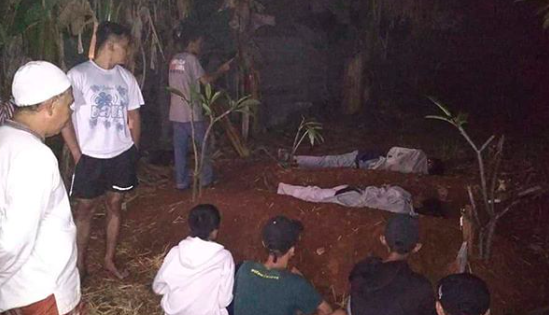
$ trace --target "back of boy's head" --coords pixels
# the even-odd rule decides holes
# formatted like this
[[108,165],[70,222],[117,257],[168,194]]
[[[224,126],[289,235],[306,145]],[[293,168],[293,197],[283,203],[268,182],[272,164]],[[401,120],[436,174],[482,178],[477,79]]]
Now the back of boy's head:
[[186,49],[190,43],[195,41],[201,38],[205,38],[205,35],[202,30],[198,27],[186,26],[188,27],[183,27],[176,31],[175,35],[176,41],[181,49]]
[[409,254],[415,247],[419,241],[419,224],[418,219],[405,214],[397,214],[389,220],[386,226],[384,235],[387,244],[392,252],[395,252],[402,255]]
[[262,233],[262,237],[264,245],[267,249],[270,255],[274,255],[275,259],[284,255],[296,244],[299,238],[300,234],[303,230],[303,226],[301,222],[297,220],[293,220],[281,215],[279,215],[268,220],[263,229]]
[[490,309],[490,292],[485,282],[481,279],[473,274],[462,273],[460,274],[452,274],[440,280],[437,286],[437,297],[439,302],[447,315],[483,315]]
[[212,231],[219,229],[221,219],[219,211],[214,205],[208,204],[201,204],[194,207],[190,212],[188,218],[188,222],[190,229],[190,235],[193,237],[198,237],[203,240],[208,240],[209,237]]
[[126,27],[120,24],[113,22],[106,21],[99,24],[96,34],[97,39],[96,40],[96,51],[98,51],[110,40],[117,40],[126,39],[131,40],[131,34],[130,30]]

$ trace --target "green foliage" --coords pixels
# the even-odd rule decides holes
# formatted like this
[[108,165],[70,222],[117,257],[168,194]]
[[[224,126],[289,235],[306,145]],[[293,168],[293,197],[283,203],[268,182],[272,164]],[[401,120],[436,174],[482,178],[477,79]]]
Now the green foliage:
[[321,133],[322,129],[323,129],[322,124],[314,119],[307,119],[303,116],[295,136],[292,148],[291,156],[294,156],[297,150],[301,144],[305,139],[308,139],[311,146],[315,146],[315,143],[320,143],[325,141]]
[[[199,86],[192,85],[190,89],[190,100],[185,96],[183,92],[175,88],[167,87],[169,92],[182,98],[193,108],[199,105],[204,115],[209,118],[209,124],[206,130],[202,144],[202,148],[199,150],[196,144],[194,130],[194,116],[191,121],[193,144],[193,151],[195,158],[195,166],[193,174],[193,200],[196,200],[201,194],[200,175],[204,161],[208,144],[208,140],[212,129],[217,122],[234,112],[247,113],[252,114],[252,108],[259,105],[259,101],[251,98],[250,96],[245,96],[236,100],[232,100],[224,91],[214,91],[209,83],[204,88],[204,93],[200,91]],[[228,109],[223,109],[222,113],[216,112],[213,107],[223,95],[226,95],[228,105]],[[191,110],[191,114],[195,111]]]
[[431,119],[441,120],[449,123],[453,125],[458,128],[463,127],[467,122],[468,118],[468,114],[460,112],[454,117],[447,107],[439,102],[435,99],[431,97],[428,98],[441,110],[444,115],[443,116],[431,115],[426,116],[426,118]]

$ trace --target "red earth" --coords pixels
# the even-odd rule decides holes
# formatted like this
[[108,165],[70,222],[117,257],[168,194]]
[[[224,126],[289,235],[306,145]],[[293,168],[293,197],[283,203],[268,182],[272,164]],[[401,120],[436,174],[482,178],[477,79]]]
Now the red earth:
[[[306,227],[292,263],[320,290],[327,300],[335,304],[340,303],[348,293],[347,277],[354,263],[371,254],[384,256],[385,251],[378,239],[391,213],[365,208],[346,208],[338,205],[310,203],[275,194],[278,182],[326,187],[347,184],[360,186],[390,184],[400,186],[411,192],[416,198],[437,196],[437,190],[442,187],[448,191],[446,209],[448,214],[446,218],[420,216],[422,248],[410,261],[412,268],[425,275],[434,283],[449,272],[449,267],[455,259],[462,241],[458,211],[467,203],[466,184],[476,182],[474,160],[465,157],[470,153],[465,145],[461,145],[459,136],[443,140],[434,140],[419,134],[394,135],[377,133],[364,136],[358,128],[328,127],[325,132],[326,142],[313,150],[303,147],[301,152],[315,154],[344,152],[358,147],[386,149],[393,145],[419,147],[432,154],[445,154],[450,166],[448,174],[443,176],[422,176],[385,172],[348,169],[305,170],[294,168],[283,168],[258,149],[250,160],[237,159],[226,145],[220,150],[221,154],[216,161],[216,170],[220,180],[215,186],[204,190],[199,202],[216,204],[222,214],[222,222],[218,241],[230,249],[237,263],[245,259],[262,260],[266,256],[260,238],[261,227],[269,217],[280,214],[301,220]],[[549,306],[549,237],[546,229],[549,219],[546,198],[528,202],[518,207],[502,218],[497,230],[491,260],[470,259],[471,270],[487,281],[493,296],[492,314],[525,314]],[[130,198],[121,238],[139,251],[156,254],[177,243],[188,234],[186,217],[191,207],[197,203],[191,200],[191,191],[176,191],[171,177],[172,167],[143,163],[140,168],[141,186]],[[271,152],[282,143],[291,143],[291,135],[280,134],[257,142],[269,147]],[[103,219],[96,219],[96,233],[102,234]],[[92,242],[92,250],[101,250],[99,242]],[[134,259],[121,254],[121,262]],[[450,153],[435,149],[445,145]]]

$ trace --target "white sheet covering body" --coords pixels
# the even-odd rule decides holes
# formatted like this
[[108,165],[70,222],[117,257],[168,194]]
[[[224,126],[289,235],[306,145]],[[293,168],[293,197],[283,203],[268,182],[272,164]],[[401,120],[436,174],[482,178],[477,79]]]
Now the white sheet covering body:
[[284,183],[279,183],[277,193],[281,195],[288,195],[302,200],[311,202],[334,203],[349,207],[365,207],[389,211],[396,213],[414,214],[412,202],[411,194],[402,188],[397,186],[386,186],[380,187],[370,186],[356,191],[352,190],[336,195],[337,192],[349,186],[343,185],[330,188],[322,188],[315,186],[297,186]]
[[392,147],[388,152],[386,156],[381,156],[365,161],[356,161],[359,154],[358,150],[339,155],[313,156],[295,156],[295,160],[299,167],[306,168],[328,168],[351,167],[357,167],[357,162],[359,168],[366,169],[383,170],[408,173],[428,174],[428,159],[426,155],[422,150],[416,149],[397,147]]

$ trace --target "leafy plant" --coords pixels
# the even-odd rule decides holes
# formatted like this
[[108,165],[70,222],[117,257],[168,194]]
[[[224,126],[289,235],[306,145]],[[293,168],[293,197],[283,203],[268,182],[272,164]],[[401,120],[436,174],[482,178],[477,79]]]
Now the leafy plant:
[[[193,199],[194,201],[201,196],[202,188],[200,181],[200,175],[204,162],[209,138],[215,124],[229,115],[234,112],[252,114],[251,109],[259,104],[258,100],[253,99],[248,95],[233,101],[229,95],[221,91],[214,91],[209,83],[204,88],[204,93],[201,93],[197,86],[192,86],[190,90],[190,100],[188,100],[182,92],[176,88],[168,87],[168,91],[184,99],[193,108],[198,105],[210,122],[205,132],[201,148],[198,150],[195,133],[194,120],[194,110],[191,110],[191,133],[195,162],[193,174]],[[228,107],[219,113],[215,110],[214,105],[223,95],[227,98]]]
[[321,130],[323,129],[322,124],[314,119],[307,119],[302,116],[302,120],[300,124],[296,133],[292,147],[291,153],[291,157],[293,157],[303,141],[306,139],[308,139],[311,146],[315,146],[315,143],[322,142],[325,140],[321,134]]
[[[471,204],[473,218],[468,218],[474,225],[478,233],[478,242],[479,256],[484,259],[489,259],[491,254],[491,249],[496,226],[499,219],[520,202],[523,197],[540,194],[543,190],[540,186],[536,186],[529,188],[517,193],[511,200],[503,210],[499,211],[495,208],[498,201],[495,196],[497,187],[499,171],[505,139],[503,135],[499,138],[488,163],[485,162],[483,153],[495,139],[495,135],[491,136],[480,146],[475,143],[464,128],[467,123],[468,115],[464,113],[460,113],[453,115],[447,107],[433,98],[428,98],[439,108],[443,115],[429,115],[425,118],[440,120],[448,123],[455,127],[466,140],[476,154],[480,178],[481,207],[488,216],[488,220],[481,220],[471,185],[467,187],[469,197]],[[489,175],[486,169],[488,165],[492,167]]]

